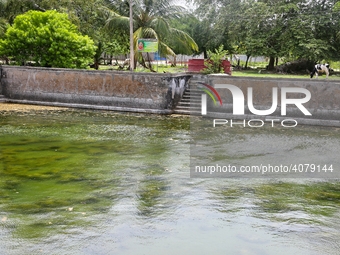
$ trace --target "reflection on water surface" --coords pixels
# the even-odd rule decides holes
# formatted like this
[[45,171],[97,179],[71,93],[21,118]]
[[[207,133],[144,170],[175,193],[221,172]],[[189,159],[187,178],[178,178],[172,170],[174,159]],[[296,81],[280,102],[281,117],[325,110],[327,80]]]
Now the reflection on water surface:
[[[295,179],[189,179],[189,119],[185,117],[127,114],[121,114],[109,112],[56,110],[52,111],[0,112],[0,254],[208,254],[337,254],[340,247],[339,221],[340,185],[335,181]],[[325,141],[331,137],[333,141],[339,140],[339,130],[334,128],[301,127],[294,133],[296,137],[312,136]],[[238,128],[230,131],[233,138],[242,142],[242,137],[254,131]],[[283,137],[287,131],[260,131],[262,136]]]

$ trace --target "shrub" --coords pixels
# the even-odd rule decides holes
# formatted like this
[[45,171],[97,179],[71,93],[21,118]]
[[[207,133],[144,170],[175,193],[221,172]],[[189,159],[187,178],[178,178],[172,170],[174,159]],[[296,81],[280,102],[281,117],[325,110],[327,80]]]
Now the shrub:
[[17,16],[12,27],[8,28],[4,40],[0,40],[0,55],[5,55],[14,60],[19,64],[24,65],[29,60],[34,61],[35,66],[69,68],[85,68],[87,64],[91,62],[93,58],[95,50],[94,42],[87,36],[83,36],[77,31],[77,27],[68,20],[67,14],[62,14],[55,11],[48,11],[44,12],[34,11],[30,11],[22,15]]
[[204,61],[204,64],[206,68],[203,71],[203,73],[209,74],[214,73],[224,73],[222,62],[223,62],[222,58],[224,58],[228,52],[225,50],[223,50],[224,45],[222,45],[218,48],[220,49],[215,49],[215,53],[212,52],[208,50],[207,52],[209,57],[209,59]]

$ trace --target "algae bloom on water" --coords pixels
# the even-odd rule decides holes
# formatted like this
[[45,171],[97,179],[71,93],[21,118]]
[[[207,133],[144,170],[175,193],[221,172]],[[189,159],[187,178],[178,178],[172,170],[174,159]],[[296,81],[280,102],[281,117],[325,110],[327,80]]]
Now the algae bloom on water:
[[[171,249],[171,254],[221,254],[227,251],[232,254],[337,254],[339,245],[339,230],[340,185],[338,181],[292,179],[202,179],[189,177],[190,120],[186,117],[130,114],[107,112],[60,109],[27,109],[27,111],[0,111],[0,254],[36,254],[40,253],[67,254],[71,251],[76,254],[159,254]],[[247,150],[243,148],[243,156],[235,157],[230,150],[226,156],[231,161],[245,162],[261,158],[272,157],[273,153],[254,153],[249,149],[258,141],[278,139],[285,142],[288,137],[295,140],[297,147],[286,149],[287,153],[314,152],[314,142],[321,142],[325,158],[330,152],[326,148],[340,142],[338,130],[331,128],[300,127],[294,133],[270,131],[255,132],[239,128],[224,134],[223,138],[248,144]],[[218,160],[224,155],[217,155],[214,160]],[[242,149],[234,146],[234,151]]]

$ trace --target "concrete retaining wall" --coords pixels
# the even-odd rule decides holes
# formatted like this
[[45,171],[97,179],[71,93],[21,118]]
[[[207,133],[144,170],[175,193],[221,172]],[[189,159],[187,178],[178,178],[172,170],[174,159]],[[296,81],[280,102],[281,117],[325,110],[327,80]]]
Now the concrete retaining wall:
[[[220,117],[227,116],[240,119],[247,118],[252,118],[265,119],[265,117],[254,115],[250,112],[247,106],[247,87],[253,87],[253,100],[254,108],[258,110],[270,109],[272,105],[272,88],[278,87],[278,106],[275,112],[269,116],[279,117],[280,119],[285,118],[303,119],[305,124],[318,124],[318,121],[325,122],[320,120],[327,120],[331,126],[340,126],[340,80],[326,80],[324,75],[318,79],[271,78],[243,77],[216,75],[201,75],[195,74],[191,80],[191,84],[198,82],[202,82],[214,87],[217,84],[229,84],[234,85],[241,89],[245,98],[245,112],[246,116],[238,116],[232,115],[233,111],[233,100],[232,95],[228,89],[216,89],[222,100],[223,106],[219,105],[215,106],[212,100],[208,100],[208,111],[213,112],[215,117]],[[281,87],[298,87],[308,89],[311,93],[311,99],[303,105],[313,116],[306,116],[294,105],[287,105],[287,116],[281,116]],[[287,98],[303,98],[306,96],[301,93],[289,93]]]
[[[247,105],[247,88],[252,86],[254,95],[253,97],[254,107],[259,110],[269,109],[272,104],[272,88],[278,87],[278,106],[275,112],[269,116],[281,118],[295,118],[304,121],[300,123],[311,124],[329,123],[326,125],[340,126],[340,80],[326,80],[324,75],[318,79],[267,78],[249,77],[240,77],[221,75],[203,75],[195,73],[175,74],[165,74],[107,71],[99,71],[66,69],[2,66],[1,91],[12,102],[98,109],[154,113],[171,114],[188,85],[189,80],[191,85],[201,82],[214,86],[218,84],[229,84],[234,85],[241,89],[245,97],[245,105]],[[305,116],[295,105],[287,105],[287,116],[281,116],[280,101],[280,89],[284,87],[300,87],[311,91],[311,100],[303,105],[311,112],[312,116]],[[223,103],[223,107],[219,105],[214,106],[212,100],[208,101],[209,111],[214,111],[216,116],[236,118],[254,117],[245,106],[245,116],[233,116],[232,96],[228,89],[217,89]],[[290,98],[304,97],[304,94],[292,94]]]
[[79,70],[69,69],[43,68],[9,66],[2,66],[2,78],[1,82],[2,92],[11,102],[27,102],[39,104],[49,104],[63,106],[80,107],[101,109],[142,112],[159,113],[167,114],[171,113],[188,85],[188,81],[191,76],[174,74],[163,74],[108,71]]

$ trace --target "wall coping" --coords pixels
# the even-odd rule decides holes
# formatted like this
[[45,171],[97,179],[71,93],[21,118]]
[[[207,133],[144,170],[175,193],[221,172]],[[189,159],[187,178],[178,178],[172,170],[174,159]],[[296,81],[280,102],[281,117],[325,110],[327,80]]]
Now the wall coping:
[[[214,79],[218,78],[218,79],[222,78],[227,80],[228,79],[245,80],[249,79],[259,81],[263,80],[270,81],[284,81],[295,82],[293,81],[301,82],[305,82],[318,83],[323,82],[328,83],[339,84],[340,86],[340,79],[330,79],[320,78],[316,79],[304,78],[298,78],[278,77],[266,77],[246,76],[230,76],[221,74],[213,74],[207,75],[195,73],[190,73],[193,77],[193,79],[201,79],[206,76],[209,79]],[[189,73],[190,72],[186,73],[189,74]]]
[[80,69],[60,68],[41,67],[21,66],[2,65],[2,68],[6,68],[22,70],[28,70],[45,71],[68,72],[90,73],[96,73],[100,74],[107,73],[112,74],[129,75],[150,76],[157,76],[167,78],[187,76],[191,74],[187,73],[154,73],[136,72],[126,71],[106,70],[98,70]]
[[92,73],[96,73],[100,74],[104,73],[113,74],[118,74],[146,76],[155,76],[167,78],[179,77],[188,76],[192,76],[193,79],[217,79],[215,78],[222,79],[220,78],[227,79],[235,79],[239,80],[250,79],[258,81],[262,80],[271,81],[269,80],[275,81],[292,82],[297,81],[301,81],[313,83],[318,83],[322,82],[336,84],[340,85],[340,79],[338,80],[319,78],[320,79],[300,78],[273,77],[267,77],[245,76],[232,76],[224,74],[203,74],[196,72],[169,73],[149,73],[139,72],[108,70],[98,70],[80,69],[60,68],[38,67],[24,66],[20,66],[2,65],[2,68],[9,68],[27,70],[37,70],[37,71],[41,70],[69,72],[74,72],[85,73],[83,72]]

